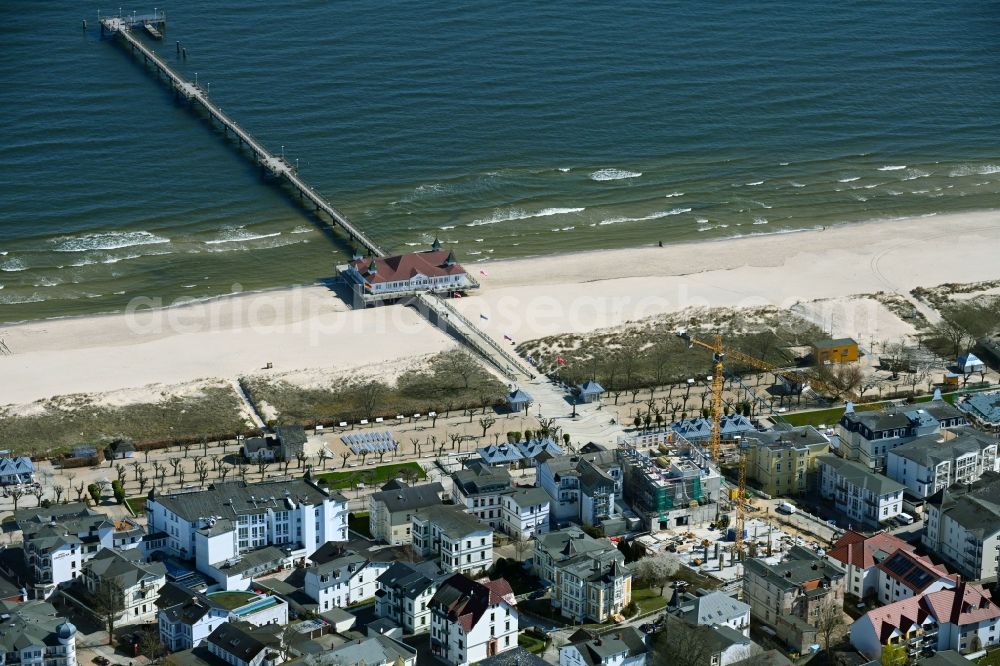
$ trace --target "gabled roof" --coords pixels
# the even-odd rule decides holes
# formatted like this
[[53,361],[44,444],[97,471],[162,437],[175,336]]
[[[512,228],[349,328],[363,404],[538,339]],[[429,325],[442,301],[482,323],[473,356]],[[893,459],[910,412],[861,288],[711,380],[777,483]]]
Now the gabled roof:
[[103,581],[114,580],[123,590],[143,582],[151,582],[164,579],[167,573],[165,565],[160,562],[146,563],[142,561],[141,554],[138,549],[122,551],[117,551],[106,548],[102,548],[91,560],[84,564],[84,568]]
[[483,579],[474,581],[461,574],[456,574],[443,582],[431,600],[430,605],[434,612],[442,614],[450,622],[459,624],[467,634],[477,624],[489,608],[504,604],[511,607],[517,605],[509,582],[502,578],[494,580]]
[[869,569],[897,551],[912,552],[915,548],[905,541],[887,532],[880,533],[869,537],[855,531],[849,530],[838,539],[827,553],[827,557],[834,559],[845,565],[851,565],[863,569]]
[[581,395],[599,395],[603,394],[605,390],[602,385],[593,380],[589,380],[577,386]]
[[440,504],[419,509],[413,513],[413,519],[427,521],[434,524],[446,535],[452,539],[464,537],[468,535],[493,531],[490,527],[475,516],[467,512],[458,505],[448,505]]
[[454,485],[467,497],[489,492],[499,492],[512,488],[511,476],[505,468],[494,467],[477,462],[470,462],[467,467],[456,472],[451,477]]
[[545,438],[534,438],[529,441],[516,442],[515,446],[525,459],[535,459],[544,453],[550,457],[558,456],[563,454],[562,450],[555,442],[552,438],[547,437]]
[[4,652],[16,652],[32,646],[41,647],[58,645],[58,638],[60,631],[71,636],[75,634],[75,627],[59,616],[57,610],[50,604],[44,601],[34,600],[23,603],[0,601],[0,612],[10,616],[0,627],[0,649]]
[[434,580],[423,574],[407,563],[403,562],[395,562],[382,574],[377,579],[381,587],[399,590],[404,598],[415,598],[436,584]]
[[[432,250],[383,258],[359,259],[350,263],[370,283],[407,281],[419,274],[429,277],[439,277],[449,275],[461,275],[467,273],[460,264],[454,262],[454,256],[450,250]],[[375,271],[370,271],[373,264]]]
[[750,611],[750,606],[722,592],[715,591],[700,597],[696,597],[692,600],[681,605],[681,613],[690,623],[703,625],[708,624],[725,623],[734,619],[742,617]]
[[943,434],[952,431],[941,431],[941,433],[918,437],[889,451],[889,455],[903,457],[925,467],[932,467],[942,462],[951,461],[964,455],[980,453],[987,445],[998,445],[998,441],[982,433],[964,427],[958,435],[950,439],[945,439]]
[[943,579],[953,582],[956,578],[950,575],[943,567],[936,565],[927,558],[919,556],[914,553],[900,550],[882,561],[877,567],[888,577],[898,581],[918,595],[920,594],[932,584]]
[[258,655],[270,646],[277,646],[279,642],[276,637],[247,622],[234,621],[221,623],[209,636],[207,640],[218,648],[242,661],[249,663]]
[[30,458],[25,456],[10,458],[0,458],[0,475],[10,475],[14,474],[21,475],[34,473],[35,468]]
[[518,388],[506,395],[508,404],[521,404],[533,402],[532,396],[520,388]]
[[524,456],[517,447],[507,443],[498,443],[476,449],[477,454],[488,464],[492,465],[510,463],[522,460]]
[[421,485],[381,491],[372,495],[372,499],[376,502],[384,503],[388,511],[392,512],[411,511],[425,507],[441,504],[441,495],[444,489],[438,481]]
[[625,626],[620,629],[607,632],[599,636],[595,636],[583,630],[578,631],[571,636],[569,644],[559,649],[561,650],[571,647],[575,648],[580,654],[585,664],[589,666],[597,666],[604,663],[611,657],[624,654],[628,658],[633,658],[644,654],[648,651],[644,635],[633,626]]
[[903,485],[889,478],[871,471],[866,467],[858,462],[844,459],[832,454],[826,454],[817,457],[818,464],[835,470],[836,474],[852,485],[856,487],[868,490],[878,496],[901,492],[905,489]]
[[880,641],[884,644],[897,631],[904,634],[913,626],[924,624],[928,618],[939,624],[952,624],[961,627],[1000,617],[1000,608],[990,598],[985,589],[979,586],[960,581],[955,588],[941,590],[920,596],[915,596],[872,610],[864,616],[872,625]]
[[320,656],[318,663],[333,666],[356,666],[363,664],[370,666],[377,666],[404,663],[416,657],[416,650],[405,644],[382,634],[377,634],[367,638],[347,642]]

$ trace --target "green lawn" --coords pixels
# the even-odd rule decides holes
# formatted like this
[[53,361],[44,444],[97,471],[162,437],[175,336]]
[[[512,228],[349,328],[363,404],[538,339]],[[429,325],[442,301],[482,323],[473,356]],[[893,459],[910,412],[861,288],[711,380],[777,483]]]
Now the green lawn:
[[253,593],[240,591],[227,591],[223,592],[212,593],[208,595],[210,600],[222,606],[228,610],[233,610],[249,603],[259,595]]
[[132,511],[134,515],[139,516],[146,514],[146,496],[137,496],[135,497],[127,498],[126,503]]
[[650,613],[661,609],[666,606],[666,599],[661,595],[659,588],[632,588],[632,601],[638,606],[640,614]]
[[536,654],[541,654],[545,648],[545,642],[538,638],[522,633],[518,637],[518,644],[530,652]]
[[977,660],[976,663],[980,666],[1000,666],[1000,649],[996,649],[990,651],[985,655]]
[[369,518],[369,512],[357,512],[349,514],[348,521],[349,525],[349,529],[368,538],[371,538]]
[[[817,426],[821,425],[832,426],[838,422],[844,413],[845,407],[789,413],[778,416],[778,418],[794,426],[810,425]],[[855,411],[870,411],[882,409],[894,403],[887,401],[855,404]],[[954,403],[958,393],[949,393],[942,396],[944,400],[950,403]],[[925,395],[915,398],[916,403],[929,402],[934,395]]]
[[346,489],[355,487],[359,483],[364,483],[369,486],[374,485],[381,485],[392,479],[397,478],[403,469],[411,469],[416,473],[418,479],[426,479],[426,474],[417,462],[408,462],[404,463],[389,464],[374,468],[355,470],[348,470],[320,473],[317,480],[331,489]]

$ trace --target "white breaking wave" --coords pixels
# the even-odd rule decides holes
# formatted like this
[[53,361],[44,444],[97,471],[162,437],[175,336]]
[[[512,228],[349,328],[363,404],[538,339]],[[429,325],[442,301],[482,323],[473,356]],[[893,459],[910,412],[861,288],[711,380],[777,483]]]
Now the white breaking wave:
[[280,236],[282,232],[275,232],[267,234],[257,234],[248,231],[242,228],[238,228],[229,231],[226,235],[221,238],[212,240],[204,241],[204,244],[211,245],[234,242],[239,242],[256,240]]
[[447,225],[445,226],[441,226],[440,229],[443,230],[450,230],[455,228],[455,225]]
[[678,208],[672,210],[656,212],[642,217],[621,217],[609,218],[598,223],[598,226],[603,226],[628,222],[636,222],[647,221],[690,212],[692,208]]
[[768,224],[768,220],[766,218],[758,216],[756,216],[752,219],[754,219],[753,225],[764,225]]
[[57,286],[63,283],[63,280],[56,278],[49,278],[43,277],[37,282],[32,286],[39,287],[50,287]]
[[762,180],[760,181],[756,181],[745,183],[746,186],[757,186],[762,184],[766,181]]
[[760,206],[765,209],[772,209],[773,207],[774,206],[758,201],[754,200],[750,200],[754,203]]
[[792,181],[790,181],[790,185],[793,187],[798,188],[802,188],[806,187],[806,185]]
[[927,177],[931,174],[928,172],[917,169],[912,169],[907,172],[907,175],[901,180],[906,181],[913,180],[918,178]]
[[18,272],[27,270],[27,266],[20,258],[12,258],[0,264],[0,271],[9,272]]
[[293,228],[290,233],[295,234],[310,233],[308,232],[314,231],[312,227],[303,225]]
[[888,165],[877,168],[878,171],[893,171],[906,169],[908,167],[905,165]]
[[62,252],[82,252],[96,250],[110,250],[136,246],[169,243],[170,239],[144,231],[136,231],[132,232],[114,232],[90,234],[77,237],[64,237],[51,240],[56,244],[55,251]]
[[600,169],[590,174],[590,178],[595,181],[608,181],[633,178],[641,177],[643,172],[639,172],[610,168]]
[[570,171],[572,169],[570,168],[564,167],[560,167],[558,170],[561,172],[565,173]]
[[669,194],[665,195],[665,198],[670,198],[682,196],[686,193],[682,192],[674,192]]
[[1000,173],[1000,165],[987,164],[978,166],[965,165],[951,171],[949,175],[952,177],[960,177],[972,175],[987,175]]
[[475,220],[465,226],[472,227],[485,225],[489,225],[512,221],[541,217],[582,212],[587,209],[583,207],[576,208],[546,208],[536,212],[530,212],[523,209],[511,209],[494,211],[490,217]]
[[837,182],[843,183],[847,183],[856,181],[860,179],[860,177],[856,176],[854,177],[849,177],[837,180],[839,181]]

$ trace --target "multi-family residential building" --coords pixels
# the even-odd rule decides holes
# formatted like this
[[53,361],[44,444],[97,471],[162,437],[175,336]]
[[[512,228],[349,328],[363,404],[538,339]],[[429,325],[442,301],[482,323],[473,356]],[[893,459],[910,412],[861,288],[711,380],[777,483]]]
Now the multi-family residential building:
[[[1000,392],[986,392],[969,395],[960,399],[956,406],[974,422],[984,428],[991,429],[995,432],[1000,428]],[[994,343],[996,349],[1000,353],[1000,343]]]
[[472,461],[466,468],[452,474],[452,498],[455,504],[463,507],[480,520],[495,529],[502,528],[502,515],[501,496],[513,488],[511,477],[506,469]]
[[107,606],[120,609],[116,625],[153,622],[157,614],[156,603],[160,590],[166,582],[166,567],[160,562],[145,563],[138,549],[116,551],[104,548],[83,566],[83,578],[89,593],[100,600],[111,594],[118,598],[118,602]]
[[232,621],[242,621],[258,627],[269,625],[284,625],[288,623],[289,611],[287,603],[279,597],[240,591],[219,591],[207,593],[200,593],[176,584],[168,582],[162,589],[157,601],[158,613],[157,617],[161,643],[171,651],[189,650],[202,644],[221,624]]
[[920,556],[913,552],[900,550],[884,559],[876,568],[878,574],[877,597],[880,604],[889,604],[904,599],[954,587],[957,578],[949,574],[944,567],[934,564],[930,559]]
[[442,582],[431,601],[432,620],[430,639],[431,653],[449,666],[465,666],[518,647],[519,616],[514,595],[508,582],[504,579],[475,581],[457,573]]
[[501,526],[504,532],[515,538],[526,540],[549,531],[550,527],[550,504],[551,500],[547,492],[540,488],[519,488],[509,492],[501,497],[502,507],[502,519]]
[[764,493],[774,496],[792,496],[805,494],[817,488],[817,458],[830,452],[830,439],[810,425],[793,428],[744,434],[743,442],[748,443],[746,469],[747,477],[757,482]]
[[17,457],[4,457],[0,458],[0,485],[16,485],[33,483],[34,479],[35,468],[30,458],[26,456],[21,456]]
[[837,427],[839,437],[838,452],[845,458],[856,461],[870,469],[881,471],[885,469],[889,451],[918,437],[937,433],[942,428],[965,426],[968,422],[962,412],[943,400],[936,399],[919,405],[909,405],[895,406],[883,411],[854,411],[853,406],[849,404]]
[[69,621],[59,616],[55,608],[47,602],[36,600],[22,603],[0,601],[0,613],[3,617],[0,627],[0,664],[8,666],[77,666],[76,647],[77,629]]
[[966,486],[958,485],[941,490],[928,498],[925,504],[925,529],[921,539],[924,545],[965,579],[992,582],[998,579],[998,555],[1000,551],[1000,474],[986,471],[978,481]]
[[376,597],[376,616],[390,620],[403,629],[404,634],[415,634],[429,632],[431,623],[429,603],[438,588],[439,583],[445,576],[429,570],[428,563],[417,565],[401,562],[394,562],[378,579],[378,589],[375,593]]
[[645,635],[633,626],[624,626],[619,630],[606,633],[598,636],[581,629],[569,637],[569,642],[559,648],[559,666],[646,666],[649,652]]
[[725,593],[718,591],[714,591],[700,596],[692,595],[685,595],[676,602],[671,604],[670,613],[692,625],[712,625],[725,626],[749,636],[750,613],[750,606]]
[[821,476],[820,493],[824,498],[833,500],[835,507],[850,524],[877,528],[879,524],[902,513],[903,485],[871,470],[858,462],[844,459],[832,454],[828,454],[819,457],[817,461]]
[[306,569],[303,589],[309,597],[317,602],[319,612],[324,612],[336,607],[344,607],[374,598],[378,586],[377,579],[390,567],[388,562],[374,561],[365,556],[350,550],[345,550],[332,544],[327,544],[310,557],[311,563]]
[[493,565],[493,531],[488,525],[454,505],[437,505],[417,510],[412,516],[412,542],[414,550],[422,556],[439,556],[442,569],[449,572],[470,573],[482,571]]
[[58,588],[80,577],[83,571],[83,564],[92,558],[103,548],[126,550],[139,547],[143,537],[143,529],[131,519],[110,520],[105,514],[90,509],[82,502],[43,508],[23,509],[15,512],[15,522],[23,532],[25,561],[32,579],[35,598],[47,598]]
[[441,484],[437,482],[410,487],[397,480],[392,480],[382,487],[382,491],[372,494],[369,498],[369,528],[373,539],[393,545],[411,544],[411,520],[413,513],[419,509],[441,504],[441,498],[443,491]]
[[351,640],[321,655],[312,655],[301,662],[306,666],[358,666],[362,664],[366,666],[416,666],[417,654],[415,649],[391,637],[380,634],[370,635],[366,638]]
[[973,653],[1000,643],[1000,609],[985,589],[980,586],[959,581],[956,586],[905,599],[870,611],[852,624],[850,631],[850,643],[860,652],[871,659],[877,659],[886,645],[898,645],[904,648],[909,659],[943,650],[955,650],[963,654]]
[[551,513],[556,521],[576,521],[588,526],[594,526],[616,515],[615,506],[616,500],[622,497],[623,470],[616,451],[600,451],[596,453],[559,456],[540,463],[537,468],[538,485],[546,491],[551,499]]
[[968,484],[978,480],[985,471],[1000,472],[1000,460],[997,455],[998,440],[968,428],[963,428],[956,432],[942,429],[939,433],[919,437],[894,449],[888,454],[886,475],[905,486],[914,497],[925,498],[956,483]]
[[551,587],[552,605],[559,608],[562,615],[575,621],[606,622],[631,602],[632,573],[625,565],[624,555],[607,539],[594,539],[577,527],[570,527],[536,537],[533,559],[536,574]]
[[234,620],[220,625],[209,635],[205,643],[209,652],[231,666],[276,666],[281,663],[283,650],[280,638],[273,632],[248,623]]
[[[675,422],[670,425],[671,431],[689,441],[696,442],[701,442],[710,438],[712,431],[712,421],[703,417],[696,417]],[[720,421],[720,432],[723,438],[728,440],[750,433],[756,432],[756,427],[747,417],[741,414],[734,413],[721,416]]]
[[199,569],[218,579],[225,574],[215,572],[258,549],[273,546],[285,551],[288,559],[302,561],[327,541],[347,541],[347,499],[338,493],[325,490],[315,483],[308,470],[303,478],[250,484],[243,480],[214,483],[204,490],[163,494],[151,490],[146,503],[149,533],[162,532],[165,536],[165,552],[175,557],[195,560]]
[[750,558],[745,562],[743,584],[743,599],[751,607],[751,615],[755,620],[777,627],[782,618],[795,617],[813,625],[822,609],[831,605],[840,608],[843,603],[846,574],[839,566],[802,547],[796,546],[789,550],[786,559],[774,565],[762,558]]
[[633,510],[651,532],[709,524],[718,517],[718,503],[722,481],[716,465],[712,464],[705,450],[691,444],[675,433],[671,438],[678,454],[671,456],[665,464],[659,464],[636,446],[624,445],[618,452],[624,474],[624,496]]
[[888,557],[898,552],[913,552],[914,546],[887,532],[882,532],[869,537],[853,530],[847,530],[826,553],[826,558],[846,571],[846,593],[851,594],[860,599],[877,595],[879,587],[879,573],[878,565]]

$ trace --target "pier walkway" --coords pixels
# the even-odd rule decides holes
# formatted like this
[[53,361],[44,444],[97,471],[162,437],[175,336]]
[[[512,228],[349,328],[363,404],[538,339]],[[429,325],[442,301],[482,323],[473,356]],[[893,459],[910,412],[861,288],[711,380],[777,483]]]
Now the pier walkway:
[[142,26],[149,20],[144,17],[113,16],[100,19],[102,34],[110,34],[117,37],[135,54],[141,54],[145,63],[154,66],[158,76],[165,76],[176,94],[184,97],[189,103],[198,105],[214,120],[221,125],[226,133],[233,132],[241,146],[245,144],[251,151],[256,162],[276,177],[285,179],[298,193],[301,198],[308,199],[317,213],[323,212],[330,218],[331,224],[339,226],[347,233],[351,240],[375,256],[384,257],[385,253],[375,242],[348,220],[346,216],[322,197],[298,175],[295,168],[290,165],[280,156],[274,154],[222,110],[218,105],[211,101],[207,92],[196,84],[184,78],[158,55],[142,43],[133,33],[134,26]]
[[[227,135],[231,132],[237,139],[241,147],[246,145],[259,165],[276,177],[283,179],[297,192],[300,198],[306,199],[314,206],[317,213],[323,212],[331,219],[330,225],[340,226],[352,241],[374,256],[383,257],[387,254],[366,234],[350,222],[344,214],[329,203],[313,188],[298,176],[297,171],[280,156],[274,154],[212,101],[206,90],[182,76],[153,51],[145,46],[133,33],[136,28],[144,28],[146,24],[163,26],[166,18],[162,15],[146,16],[129,15],[104,17],[100,18],[101,32],[115,37],[135,55],[141,55],[146,65],[152,65],[158,77],[165,77],[176,95],[183,96],[190,104],[200,106],[209,117],[220,124]],[[433,294],[423,293],[414,297],[409,303],[435,324],[449,330],[512,381],[520,383],[530,381],[535,374],[517,357],[464,317],[445,299]]]

